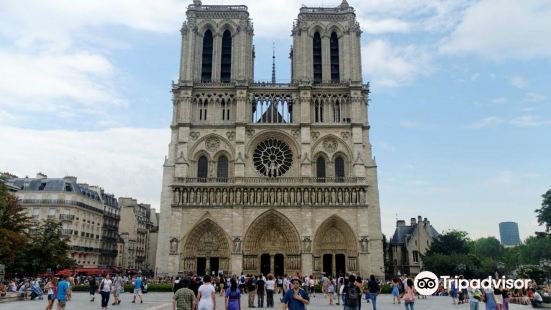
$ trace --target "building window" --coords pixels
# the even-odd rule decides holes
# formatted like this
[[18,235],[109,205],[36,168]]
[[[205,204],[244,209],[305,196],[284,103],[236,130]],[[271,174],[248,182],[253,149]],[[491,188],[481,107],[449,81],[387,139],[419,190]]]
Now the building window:
[[218,181],[226,182],[228,177],[228,160],[226,156],[223,155],[219,157],[217,165],[217,178],[220,180]]
[[206,120],[207,118],[207,113],[208,103],[207,99],[203,99],[205,100],[199,100],[199,120]]
[[419,261],[419,252],[417,251],[413,251],[413,262],[418,263]]
[[338,101],[333,104],[333,122],[338,123],[342,122],[341,121],[341,105],[339,101]]
[[206,178],[208,177],[208,161],[207,157],[203,155],[203,156],[200,157],[198,161],[197,176],[200,182],[206,182]]
[[314,34],[313,41],[313,73],[314,83],[320,83],[322,80],[322,56],[321,37],[318,31]]
[[333,31],[330,38],[330,50],[331,72],[331,81],[333,82],[337,82],[340,80],[339,65],[339,46],[337,34]]
[[204,34],[203,39],[202,62],[202,71],[201,80],[204,82],[210,82],[212,79],[212,69],[213,47],[213,38],[211,30],[207,30]]
[[338,156],[335,160],[335,175],[336,179],[338,182],[342,182],[344,177],[345,177],[345,166],[343,158],[340,156]]
[[221,102],[222,118],[223,122],[224,120],[226,121],[230,120],[230,112],[229,103],[225,100],[223,99]]
[[321,156],[317,158],[316,163],[316,177],[318,178],[318,182],[324,182],[324,178],[326,177],[326,174],[325,159]]
[[323,122],[323,103],[316,101],[315,104],[315,122]]
[[221,82],[230,82],[231,78],[231,69],[232,47],[232,37],[230,32],[231,31],[227,30],[223,32],[222,42],[221,65]]

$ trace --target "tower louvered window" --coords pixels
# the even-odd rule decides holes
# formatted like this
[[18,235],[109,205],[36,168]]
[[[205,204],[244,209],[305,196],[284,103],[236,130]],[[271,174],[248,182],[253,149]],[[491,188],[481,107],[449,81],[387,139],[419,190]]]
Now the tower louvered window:
[[322,56],[321,37],[318,31],[314,34],[313,41],[313,74],[314,82],[319,84],[322,80]]
[[330,51],[331,73],[331,81],[333,82],[337,82],[340,80],[339,63],[339,44],[337,34],[333,31],[330,38]]
[[221,65],[221,82],[230,82],[231,78],[231,69],[232,47],[232,37],[230,32],[231,31],[227,30],[223,32],[222,42]]
[[201,80],[205,82],[210,82],[212,79],[212,70],[213,48],[213,38],[212,33],[209,29],[204,33],[203,40],[202,63]]

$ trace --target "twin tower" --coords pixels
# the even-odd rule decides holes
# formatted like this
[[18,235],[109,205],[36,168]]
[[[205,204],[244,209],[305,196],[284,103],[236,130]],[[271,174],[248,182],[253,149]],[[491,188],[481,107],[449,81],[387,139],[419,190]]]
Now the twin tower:
[[360,37],[361,33],[353,8],[344,0],[339,6],[330,8],[302,7],[292,30],[293,44],[291,52],[292,68],[291,83],[255,83],[254,78],[253,28],[246,5],[202,5],[201,1],[195,1],[187,9],[187,19],[181,30],[182,38],[180,78],[173,86],[173,113],[171,125],[171,140],[163,169],[160,228],[156,267],[159,274],[175,275],[179,273],[210,274],[270,273],[277,275],[301,273],[335,275],[350,272],[358,274],[384,276],[383,252],[376,164],[373,158],[369,136],[368,109],[368,85],[362,83]]

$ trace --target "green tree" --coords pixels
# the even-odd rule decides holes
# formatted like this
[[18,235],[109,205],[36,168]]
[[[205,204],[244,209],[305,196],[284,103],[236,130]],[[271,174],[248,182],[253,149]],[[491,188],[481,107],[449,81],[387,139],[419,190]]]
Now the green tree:
[[521,248],[520,253],[521,264],[539,264],[542,259],[551,259],[551,238],[544,236],[536,237],[538,236],[531,236],[525,240],[524,244]]
[[8,192],[4,183],[3,180],[0,180],[0,262],[4,263],[8,268],[15,263],[18,251],[25,247],[28,239],[28,229],[30,225],[31,218],[27,216],[24,210],[15,196]]
[[494,237],[488,237],[484,238],[480,238],[472,242],[472,252],[481,259],[485,259],[488,258],[492,259],[497,260],[501,258],[503,254],[503,247],[500,242]]
[[71,268],[75,266],[74,260],[68,257],[69,245],[68,243],[69,239],[62,235],[62,226],[60,222],[53,220],[45,220],[37,227],[37,233],[32,235],[31,240],[26,250],[27,263],[33,272],[33,274],[44,271],[48,268],[56,269]]
[[551,189],[549,189],[546,193],[542,195],[543,200],[541,206],[543,206],[539,209],[536,209],[535,211],[537,215],[537,218],[539,225],[543,225],[545,226],[545,230],[548,234],[549,233],[551,232]]
[[423,258],[424,269],[432,272],[438,275],[449,275],[453,276],[458,275],[463,275],[467,277],[473,277],[478,274],[479,270],[480,262],[475,256],[467,254],[451,254],[434,253]]
[[465,254],[469,253],[469,240],[467,232],[454,230],[452,230],[440,235],[435,239],[431,245],[429,250],[427,251],[427,255],[436,254],[442,254],[446,255],[455,254]]

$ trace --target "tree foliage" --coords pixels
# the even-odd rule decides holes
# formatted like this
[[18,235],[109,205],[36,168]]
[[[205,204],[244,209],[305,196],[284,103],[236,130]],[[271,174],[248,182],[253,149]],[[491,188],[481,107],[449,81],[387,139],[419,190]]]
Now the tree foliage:
[[469,245],[468,247],[469,240],[467,232],[454,230],[452,230],[438,236],[433,242],[427,254],[429,256],[433,254],[442,254],[446,255],[457,254],[465,254],[469,253]]
[[472,250],[475,255],[482,259],[487,258],[494,259],[498,259],[502,257],[503,253],[503,247],[498,239],[494,237],[488,237],[484,238],[480,238],[472,242]]
[[538,224],[540,225],[544,225],[545,226],[545,230],[548,234],[549,233],[551,232],[551,190],[550,188],[547,192],[542,195],[543,200],[542,201],[541,207],[540,209],[536,209],[535,211],[537,215]]
[[13,264],[16,258],[18,251],[24,247],[28,239],[28,235],[27,231],[30,226],[30,222],[31,218],[27,216],[22,207],[15,196],[8,192],[4,183],[0,179],[0,262],[1,262],[7,265]]

